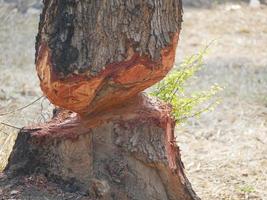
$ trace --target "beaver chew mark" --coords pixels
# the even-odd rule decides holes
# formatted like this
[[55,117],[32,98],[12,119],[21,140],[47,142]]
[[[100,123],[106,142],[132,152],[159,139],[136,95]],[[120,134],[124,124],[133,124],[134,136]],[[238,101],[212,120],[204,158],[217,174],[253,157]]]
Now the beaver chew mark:
[[[21,180],[27,180],[22,175],[39,176],[43,174],[58,188],[65,188],[71,183],[75,188],[75,193],[87,193],[90,199],[108,200],[112,199],[121,200],[149,200],[153,199],[168,200],[200,200],[195,193],[185,175],[178,148],[174,142],[174,121],[170,116],[171,107],[155,99],[150,98],[142,93],[121,105],[109,109],[105,112],[82,118],[76,114],[65,110],[59,111],[50,122],[31,127],[26,127],[20,131],[5,171],[11,177],[17,177]],[[23,195],[24,187],[29,187],[29,182],[25,184],[18,184]],[[45,187],[39,188],[37,194],[42,194]],[[21,199],[37,199],[35,198],[26,198],[26,196],[20,196]],[[49,199],[58,199],[58,191],[57,196]]]
[[182,17],[181,0],[158,0],[154,1],[148,0],[111,0],[107,1],[87,0],[80,1],[70,0],[61,0],[53,1],[45,0],[40,22],[36,45],[36,65],[43,92],[53,104],[83,115],[101,111],[121,103],[135,96],[142,91],[164,78],[172,67],[174,62],[176,48],[181,26]]
[[126,61],[108,65],[99,75],[93,77],[89,77],[84,74],[75,74],[67,76],[64,79],[53,72],[52,68],[50,48],[45,43],[41,44],[37,62],[37,70],[41,83],[41,87],[43,91],[54,105],[73,111],[82,115],[89,114],[93,112],[99,112],[117,104],[119,104],[130,98],[159,81],[167,74],[172,67],[175,56],[175,49],[178,38],[178,33],[173,36],[173,42],[166,48],[161,51],[161,60],[154,62],[145,56],[141,56],[135,53]]

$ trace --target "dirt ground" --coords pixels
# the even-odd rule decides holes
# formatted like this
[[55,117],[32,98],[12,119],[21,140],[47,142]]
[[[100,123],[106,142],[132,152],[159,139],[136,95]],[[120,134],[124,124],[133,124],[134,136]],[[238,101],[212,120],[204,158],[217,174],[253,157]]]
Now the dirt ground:
[[[177,140],[181,150],[187,174],[199,196],[204,200],[267,200],[267,51],[266,47],[267,41],[267,5],[259,8],[251,8],[244,4],[227,3],[206,8],[185,8],[183,28],[177,53],[176,67],[186,57],[199,51],[211,42],[210,50],[205,59],[206,66],[189,85],[190,90],[208,89],[213,83],[217,83],[225,88],[221,95],[221,103],[215,111],[205,114],[199,119],[190,120],[188,124],[177,127]],[[42,95],[34,67],[34,45],[38,22],[39,10],[31,9],[22,15],[13,7],[4,3],[0,3],[0,114],[0,122],[4,122],[19,128],[29,124],[43,122],[51,116],[51,106],[47,100],[43,99],[21,111],[2,116],[1,114],[28,104]],[[16,136],[17,129],[1,125],[0,130],[0,169],[4,167],[9,152]]]

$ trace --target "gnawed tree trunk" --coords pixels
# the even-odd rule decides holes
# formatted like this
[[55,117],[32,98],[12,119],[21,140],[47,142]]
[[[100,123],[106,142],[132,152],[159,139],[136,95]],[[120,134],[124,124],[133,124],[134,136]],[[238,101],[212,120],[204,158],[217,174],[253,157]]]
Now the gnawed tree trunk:
[[178,147],[175,144],[173,134],[175,122],[169,116],[170,108],[167,106],[142,94],[132,99],[126,105],[122,105],[94,116],[94,118],[82,119],[74,113],[64,112],[60,113],[50,122],[46,124],[34,127],[24,129],[20,132],[6,170],[10,176],[26,174],[41,173],[56,181],[75,184],[77,189],[84,191],[91,199],[124,200],[131,199],[144,200],[152,200],[156,199],[165,200],[187,200],[198,199],[192,189],[184,173]]
[[[171,116],[171,108],[163,103],[148,97],[140,92],[162,79],[173,66],[182,18],[181,0],[92,0],[44,0],[44,8],[40,22],[36,46],[36,67],[43,92],[53,104],[59,107],[54,117],[50,122],[32,127],[21,129],[5,172],[11,179],[15,177],[42,174],[61,187],[65,182],[75,185],[76,191],[83,191],[90,199],[113,200],[126,199],[133,200],[192,200],[199,199],[195,194],[184,173],[179,150],[175,143],[174,130],[175,124]],[[21,191],[22,198],[30,198]]]
[[175,54],[181,23],[181,0],[85,0],[81,1],[69,0],[45,0],[45,5],[40,22],[36,46],[36,62],[37,70],[41,83],[41,88],[54,105],[85,115],[92,112],[97,112],[125,101],[162,79],[173,66]]

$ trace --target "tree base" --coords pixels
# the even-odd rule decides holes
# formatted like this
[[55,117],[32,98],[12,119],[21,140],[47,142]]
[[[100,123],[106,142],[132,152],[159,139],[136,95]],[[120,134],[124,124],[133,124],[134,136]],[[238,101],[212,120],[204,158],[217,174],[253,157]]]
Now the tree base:
[[194,200],[199,199],[194,192],[184,173],[179,151],[174,140],[174,122],[170,116],[170,108],[161,102],[149,98],[142,94],[117,108],[100,113],[93,113],[85,119],[79,118],[76,114],[65,111],[60,112],[48,123],[35,127],[25,128],[20,131],[8,164],[4,172],[10,179],[23,175],[43,175],[49,180],[61,185],[70,185],[75,186],[75,191],[81,191],[91,199],[112,200],[156,200]]

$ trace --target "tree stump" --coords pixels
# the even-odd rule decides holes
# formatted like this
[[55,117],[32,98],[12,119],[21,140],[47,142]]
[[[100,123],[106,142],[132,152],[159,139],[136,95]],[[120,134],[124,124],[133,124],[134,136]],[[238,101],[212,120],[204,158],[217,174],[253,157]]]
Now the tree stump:
[[[41,15],[36,45],[36,67],[40,82],[41,88],[50,101],[57,107],[54,118],[49,122],[31,127],[24,128],[20,131],[5,171],[10,180],[20,176],[36,176],[41,174],[64,189],[64,185],[75,185],[75,191],[83,191],[84,196],[94,200],[194,200],[198,199],[184,173],[183,166],[175,139],[174,132],[175,123],[171,116],[171,107],[140,92],[162,79],[173,66],[176,48],[179,36],[182,18],[182,6],[180,0],[85,0],[81,1],[73,0],[44,0],[44,9]],[[20,198],[29,199],[33,198],[22,193]]]
[[81,119],[77,114],[67,111],[60,112],[49,122],[40,126],[24,128],[20,132],[9,160],[9,163],[5,171],[11,177],[33,174],[43,174],[51,180],[60,184],[72,182],[78,190],[84,191],[91,199],[95,199],[152,200],[156,199],[165,200],[193,200],[198,199],[184,173],[183,165],[180,159],[180,154],[175,142],[174,133],[174,122],[170,116],[170,107],[156,100],[142,94],[130,100],[125,104],[90,117]]

